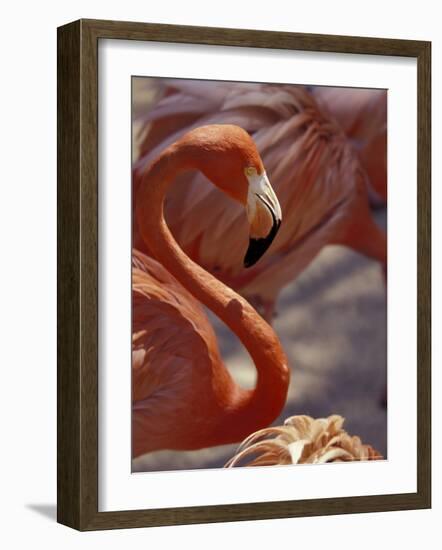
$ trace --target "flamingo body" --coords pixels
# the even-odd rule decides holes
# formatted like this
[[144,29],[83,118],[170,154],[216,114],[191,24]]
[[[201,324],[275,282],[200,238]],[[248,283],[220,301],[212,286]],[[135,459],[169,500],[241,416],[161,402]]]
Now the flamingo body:
[[[220,357],[215,334],[199,302],[170,274],[156,261],[134,250],[132,264],[133,320],[133,450],[135,456],[152,450],[168,448],[177,449],[191,449],[208,446],[209,440],[223,411],[223,401],[234,392],[234,384]],[[214,386],[221,388],[222,392],[214,392]]]
[[318,86],[312,91],[325,113],[334,118],[350,140],[369,179],[367,179],[370,199],[375,205],[386,204],[387,200],[387,91],[380,89],[335,88],[322,86]]

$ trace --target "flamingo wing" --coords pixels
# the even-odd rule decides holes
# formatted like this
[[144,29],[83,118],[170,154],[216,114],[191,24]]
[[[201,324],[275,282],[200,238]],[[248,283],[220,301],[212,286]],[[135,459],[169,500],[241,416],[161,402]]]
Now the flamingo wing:
[[132,353],[133,448],[134,456],[159,448],[179,448],[181,439],[192,440],[187,431],[190,425],[194,431],[204,431],[205,413],[216,409],[212,387],[221,360],[214,332],[200,304],[156,261],[134,250],[132,265],[133,322]]

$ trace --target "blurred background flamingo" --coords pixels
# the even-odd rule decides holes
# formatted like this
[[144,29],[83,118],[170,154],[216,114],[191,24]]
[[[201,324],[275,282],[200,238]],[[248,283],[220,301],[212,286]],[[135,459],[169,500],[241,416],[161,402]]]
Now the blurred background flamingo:
[[325,114],[335,119],[351,142],[368,177],[367,181],[370,200],[373,206],[385,206],[387,201],[387,91],[380,89],[361,89],[318,86],[311,90]]
[[[139,175],[155,156],[192,127],[213,123],[231,123],[240,125],[253,136],[266,167],[269,178],[280,200],[285,222],[265,258],[254,268],[245,271],[242,266],[243,245],[235,236],[245,230],[246,220],[239,207],[231,208],[227,199],[218,190],[206,185],[204,176],[196,173],[184,176],[168,195],[165,207],[166,218],[177,241],[190,257],[252,302],[266,319],[271,320],[278,295],[282,288],[300,274],[327,244],[345,245],[386,265],[386,237],[373,219],[369,204],[369,194],[378,202],[382,201],[387,178],[377,177],[386,158],[385,123],[385,92],[364,90],[362,94],[354,96],[347,92],[337,101],[333,89],[269,84],[171,80],[158,86],[158,99],[152,109],[137,119],[140,138],[134,166],[134,200],[137,195]],[[134,246],[149,254],[134,223]]]

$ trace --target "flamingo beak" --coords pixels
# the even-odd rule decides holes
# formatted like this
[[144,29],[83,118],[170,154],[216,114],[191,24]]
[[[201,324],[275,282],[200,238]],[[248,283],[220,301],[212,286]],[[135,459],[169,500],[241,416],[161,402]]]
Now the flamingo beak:
[[248,177],[249,185],[247,203],[247,215],[250,226],[250,236],[249,245],[244,260],[244,266],[247,268],[253,266],[264,254],[270,246],[274,239],[280,227],[282,216],[280,205],[265,172],[262,174],[256,174]]

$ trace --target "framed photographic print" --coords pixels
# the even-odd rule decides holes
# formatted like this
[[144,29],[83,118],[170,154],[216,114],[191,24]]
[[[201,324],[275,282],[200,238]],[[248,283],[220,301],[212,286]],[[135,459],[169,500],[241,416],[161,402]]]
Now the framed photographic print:
[[431,506],[430,439],[430,42],[88,20],[80,20],[58,28],[58,521],[76,529],[87,530],[426,508]]

